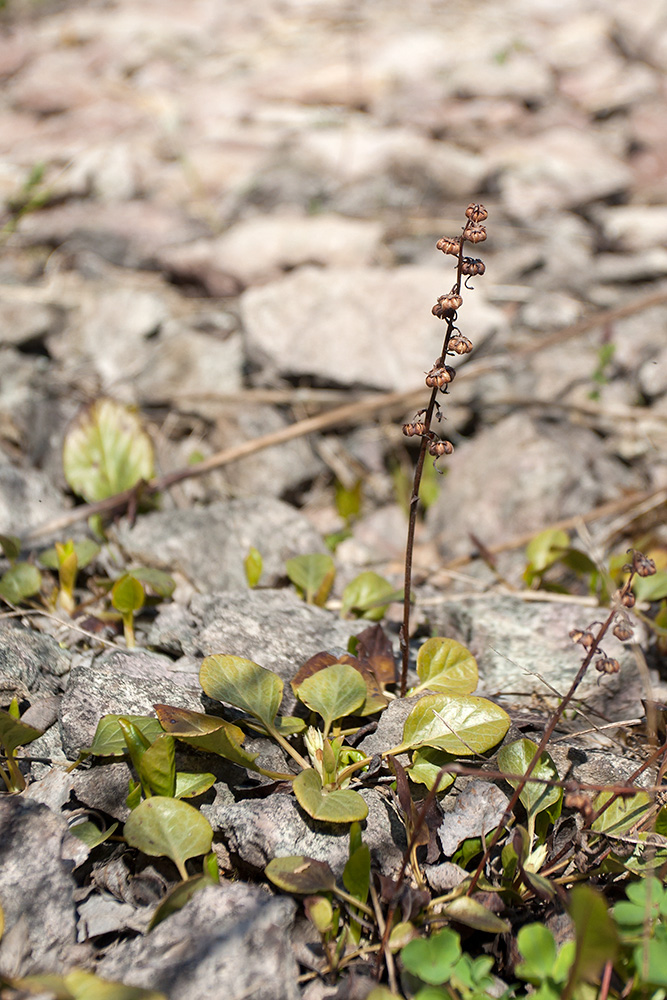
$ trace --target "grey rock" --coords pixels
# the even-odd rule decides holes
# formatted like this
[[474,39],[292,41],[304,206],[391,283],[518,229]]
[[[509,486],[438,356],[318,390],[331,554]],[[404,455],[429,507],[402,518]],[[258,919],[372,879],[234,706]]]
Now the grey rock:
[[169,672],[171,662],[168,658],[144,651],[115,651],[104,659],[92,664],[83,664],[72,669],[60,709],[60,724],[64,751],[68,758],[75,758],[81,748],[91,744],[99,719],[106,714],[123,714],[154,715],[153,703],[171,704],[196,711],[202,711],[201,701],[196,691],[187,689],[170,679]]
[[444,854],[448,857],[452,856],[464,840],[477,837],[483,837],[491,833],[501,821],[509,799],[498,787],[488,781],[473,781],[466,786],[455,799],[452,810],[447,811],[438,830],[438,835]]
[[[313,448],[308,438],[301,437],[273,447],[263,449],[260,453],[232,462],[218,470],[217,476],[224,484],[225,493],[235,497],[279,497],[302,486],[323,472],[325,467]],[[244,442],[281,430],[288,426],[289,420],[276,407],[257,405],[241,410],[235,405],[233,409],[228,406],[223,410],[216,404],[217,441],[222,448],[238,446]],[[210,401],[207,405],[210,412],[212,406]]]
[[86,199],[46,208],[23,216],[17,228],[27,245],[63,245],[70,254],[92,253],[111,263],[127,267],[154,266],[158,255],[166,246],[208,235],[208,226],[188,217],[179,209],[154,203],[147,200],[135,200],[113,204],[97,202]]
[[[272,796],[270,804],[263,800],[248,799],[218,808],[215,815],[216,827],[231,853],[258,870],[263,869],[272,858],[304,855],[328,863],[336,875],[340,876],[349,856],[349,832],[346,825],[319,823],[303,812],[291,793]],[[398,873],[406,843],[404,827],[385,796],[377,789],[362,789],[361,794],[370,809],[364,824],[363,838],[370,848],[372,859],[382,873],[391,876]]]
[[2,861],[0,868],[0,897],[3,906],[6,934],[23,916],[27,938],[26,955],[21,969],[5,968],[3,950],[0,944],[0,971],[6,975],[66,971],[72,963],[76,932],[74,900],[75,883],[70,873],[73,867],[73,848],[78,849],[76,840],[69,834],[66,822],[43,805],[18,797],[0,798],[0,838]]
[[99,895],[95,894],[78,906],[77,941],[83,942],[95,937],[127,929],[134,921],[136,910],[131,904],[120,901],[107,894]]
[[246,286],[264,283],[286,271],[304,264],[362,266],[373,263],[379,252],[382,229],[378,222],[349,219],[331,214],[308,216],[278,213],[270,216],[260,216],[239,222],[217,238],[198,241],[167,250],[160,255],[162,266],[186,280],[195,278],[205,286],[211,295],[229,294],[235,283],[237,291]]
[[623,464],[605,454],[598,436],[588,429],[557,426],[535,421],[524,413],[515,413],[460,445],[447,461],[447,487],[428,511],[427,523],[443,555],[460,554],[469,549],[469,530],[488,544],[495,544],[525,532],[537,532],[545,526],[568,516],[579,514],[617,496],[620,490],[640,487],[638,477]]
[[595,219],[601,227],[606,240],[617,245],[618,249],[624,251],[642,251],[650,247],[667,246],[667,207],[660,205],[622,205],[596,209]]
[[239,883],[224,883],[196,893],[184,908],[161,923],[148,936],[121,943],[101,960],[97,968],[98,973],[105,978],[162,991],[171,1000],[218,1000],[222,996],[244,997],[250,1000],[299,1000],[297,983],[298,969],[290,948],[289,933],[294,917],[295,903],[287,898],[274,898],[257,888]]
[[517,138],[491,148],[487,161],[488,169],[497,172],[504,208],[516,219],[526,218],[527,212],[533,219],[558,210],[575,208],[626,190],[632,182],[631,169],[618,157],[607,151],[589,131],[573,127],[560,125],[528,138]]
[[386,709],[380,715],[377,728],[374,732],[367,736],[359,743],[358,748],[369,756],[386,751],[401,744],[403,737],[403,730],[407,717],[420,699],[416,698],[398,698],[390,702]]
[[435,865],[426,865],[423,870],[430,887],[436,894],[445,893],[459,885],[468,875],[466,871],[458,865],[448,861]]
[[[606,613],[594,608],[584,608],[576,604],[526,602],[516,597],[483,595],[456,601],[447,600],[430,614],[430,626],[435,633],[457,639],[471,651],[478,662],[480,681],[477,693],[499,699],[507,705],[526,703],[524,698],[537,693],[548,700],[554,696],[547,685],[551,685],[562,696],[566,693],[583,659],[583,650],[569,638],[570,629],[586,627],[595,617],[604,617]],[[631,649],[609,634],[602,644],[607,655],[617,658],[621,666],[620,673],[602,679],[592,666],[581,685],[578,696],[587,705],[615,718],[628,718],[642,712],[640,701],[643,690]]]
[[69,505],[47,476],[38,469],[20,469],[7,464],[0,466],[0,533],[22,535],[30,528],[37,526],[63,513],[64,508]]
[[59,324],[60,316],[57,310],[45,304],[27,299],[20,294],[12,294],[6,288],[0,295],[0,345],[10,344],[19,345],[38,341]]
[[165,607],[159,614],[149,634],[149,641],[152,645],[172,651],[179,650],[194,656],[206,656],[220,653],[244,657],[276,672],[286,682],[282,711],[290,714],[296,702],[288,683],[302,664],[314,654],[323,650],[346,651],[349,638],[365,629],[367,622],[341,620],[328,611],[305,603],[291,590],[253,590],[242,593],[235,591],[209,595],[197,595],[186,610],[174,605]]
[[[362,268],[330,268],[326,270],[304,267],[280,280],[260,288],[251,289],[242,296],[241,303],[249,354],[263,365],[262,379],[270,384],[279,376],[309,376],[344,385],[364,385],[389,391],[416,388],[423,377],[424,364],[439,357],[443,334],[440,324],[429,313],[438,296],[447,291],[452,277],[436,267]],[[476,345],[506,328],[506,319],[500,310],[487,303],[480,288],[464,300],[466,331]],[[381,335],[378,331],[377,303],[383,303]],[[414,344],[420,344],[419,360],[415,356]]]
[[248,590],[244,561],[251,547],[257,548],[263,559],[262,585],[272,586],[285,576],[285,562],[290,557],[324,550],[324,543],[305,518],[288,505],[276,499],[265,497],[257,497],[252,499],[223,501],[192,509],[155,512],[141,517],[132,528],[125,523],[118,528],[117,539],[129,556],[142,564],[182,572],[197,589],[206,592],[236,588]]
[[[240,334],[234,333],[221,338],[191,327],[191,323],[170,320],[165,326],[157,340],[151,343],[143,365],[132,380],[140,399],[147,404],[169,403],[176,398],[187,397],[188,408],[198,412],[211,413],[211,401],[206,402],[206,397],[239,391],[242,386],[243,346]],[[197,401],[202,396],[203,405]]]
[[70,670],[70,654],[61,648],[57,642],[50,637],[16,624],[2,623],[0,627],[0,704],[8,704],[15,695],[21,700],[38,691],[49,693],[62,685],[60,679]]

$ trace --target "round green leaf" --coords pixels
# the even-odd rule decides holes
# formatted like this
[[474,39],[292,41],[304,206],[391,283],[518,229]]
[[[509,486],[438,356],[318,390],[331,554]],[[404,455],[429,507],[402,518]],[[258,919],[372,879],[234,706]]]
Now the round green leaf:
[[327,554],[314,553],[295,557],[286,561],[286,571],[290,580],[298,589],[307,602],[321,606],[325,603],[331,588],[335,575],[335,565],[331,556]]
[[100,719],[91,746],[82,749],[81,753],[92,754],[98,756],[122,756],[127,750],[127,745],[122,731],[119,725],[119,719],[127,720],[139,729],[148,742],[152,743],[163,731],[159,721],[153,717],[129,715],[108,714]]
[[128,844],[151,856],[167,856],[176,864],[183,878],[188,878],[184,866],[187,859],[207,853],[211,847],[213,833],[210,823],[198,810],[181,800],[158,796],[141,801],[125,822],[124,835]]
[[[646,792],[639,792],[629,798],[619,797],[593,822],[591,827],[593,831],[609,833],[617,836],[626,832],[634,826],[646,813],[651,804],[651,800]],[[596,811],[612,797],[613,791],[602,791],[595,797],[593,805]]]
[[192,798],[202,794],[208,790],[216,782],[216,777],[214,774],[205,772],[199,773],[181,772],[177,772],[174,797],[179,799],[186,798]]
[[88,847],[92,849],[104,842],[113,834],[118,826],[117,822],[110,825],[106,830],[102,831],[96,824],[91,821],[84,821],[69,827],[69,832],[78,838]]
[[481,903],[467,896],[460,896],[443,906],[442,913],[451,919],[470,927],[490,934],[507,933],[510,929],[510,922],[502,919]]
[[[408,776],[413,782],[424,784],[429,790],[433,788],[436,779],[442,767],[451,759],[450,755],[440,750],[430,747],[423,747],[413,754],[411,765],[407,769]],[[445,773],[441,776],[437,792],[442,792],[452,785],[455,779],[454,775]]]
[[154,454],[151,440],[143,428],[140,416],[130,407],[103,397],[80,412],[66,432],[63,449],[63,466],[65,477],[72,490],[89,502],[102,500],[132,487],[142,480],[150,480],[154,474]]
[[170,797],[175,795],[176,776],[175,771],[175,739],[167,733],[162,733],[142,754],[136,765],[142,784],[148,785],[153,794]]
[[323,790],[320,777],[314,769],[310,768],[301,772],[293,782],[294,794],[302,808],[313,818],[324,822],[341,823],[348,823],[365,819],[368,813],[368,807],[361,795],[351,789],[328,791]]
[[129,570],[128,575],[148,587],[157,597],[167,598],[171,596],[175,588],[176,584],[175,580],[166,572],[153,567],[138,567]]
[[[538,748],[533,741],[523,738],[501,748],[498,754],[498,766],[502,773],[524,775],[533,759]],[[520,794],[520,800],[529,816],[534,816],[558,803],[563,795],[560,788],[528,781]],[[538,763],[532,772],[532,777],[558,781],[559,777],[555,764],[547,752],[543,752]],[[508,778],[508,782],[515,790],[519,781]]]
[[111,592],[111,599],[113,607],[122,614],[128,614],[140,610],[143,606],[145,599],[145,593],[142,584],[130,574],[125,574],[115,582]]
[[405,969],[425,982],[432,985],[439,985],[447,982],[456,963],[461,956],[460,938],[458,934],[447,927],[428,938],[418,938],[411,941],[407,944],[401,953],[401,960]]
[[257,771],[258,767],[255,763],[259,753],[249,753],[241,747],[245,736],[243,730],[221,718],[161,704],[155,704],[154,708],[163,728],[181,741],[200,750],[217,754],[243,767]]
[[236,656],[214,655],[205,658],[201,665],[199,678],[202,687],[208,696],[218,701],[225,702],[250,714],[268,727],[272,725],[282,700],[283,683],[277,674],[260,666],[252,661]]
[[297,697],[309,707],[323,718],[325,725],[325,733],[328,732],[333,721],[351,714],[363,704],[366,698],[367,690],[363,677],[354,667],[347,663],[335,663],[302,680],[295,692]]
[[390,600],[401,600],[401,595],[396,592],[390,583],[378,574],[372,571],[367,571],[354,578],[343,590],[341,614],[345,617],[352,613],[372,621],[378,621],[383,617]]
[[12,604],[18,604],[26,598],[39,592],[42,580],[39,570],[33,565],[26,562],[14,564],[0,579],[0,598]]
[[266,867],[265,874],[278,887],[289,892],[309,895],[315,893],[334,891],[336,887],[336,880],[333,872],[328,864],[305,856],[291,856],[272,859]]
[[0,744],[9,755],[14,752],[17,747],[25,745],[43,735],[43,731],[24,723],[17,719],[8,711],[0,708]]
[[74,969],[63,977],[64,984],[75,1000],[166,1000],[165,995],[159,992],[103,979],[92,973],[79,969]]
[[509,728],[510,718],[504,710],[486,699],[470,695],[458,697],[437,694],[421,697],[409,715],[404,726],[403,742],[394,752],[425,746],[435,747],[457,756],[464,756],[483,753],[500,742]]
[[569,546],[569,535],[561,529],[547,529],[536,536],[530,541],[526,549],[526,557],[531,569],[538,573],[542,573],[557,560]]
[[478,685],[478,667],[475,659],[467,648],[453,639],[434,637],[426,641],[421,647],[418,653],[416,669],[421,682],[413,691],[413,694],[425,689],[455,695],[464,695],[472,693]]

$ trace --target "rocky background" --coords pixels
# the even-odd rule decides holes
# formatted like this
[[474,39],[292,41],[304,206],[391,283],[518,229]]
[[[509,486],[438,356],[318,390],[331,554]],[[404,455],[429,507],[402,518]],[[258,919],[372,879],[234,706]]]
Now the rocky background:
[[[318,649],[339,649],[366,624],[340,620],[335,605],[346,582],[362,570],[376,569],[400,588],[406,525],[404,496],[415,453],[399,429],[428,399],[422,376],[439,354],[443,330],[430,307],[453,283],[452,263],[433,249],[437,238],[459,233],[468,201],[485,202],[490,239],[475,250],[487,265],[459,312],[460,329],[476,346],[444,404],[447,434],[456,448],[417,536],[415,621],[424,633],[456,634],[479,658],[483,694],[513,691],[514,704],[541,706],[545,679],[562,689],[578,666],[567,632],[593,609],[522,599],[523,546],[529,535],[566,518],[577,545],[597,560],[644,538],[663,546],[667,478],[667,12],[661,0],[514,0],[507,2],[344,0],[113,0],[85,3],[9,0],[0,11],[0,533],[29,536],[74,505],[63,478],[61,452],[64,430],[82,405],[102,395],[136,405],[147,419],[163,474],[350,401],[379,399],[350,421],[254,454],[163,494],[160,511],[112,524],[107,567],[133,561],[165,568],[178,580],[174,600],[139,627],[141,654],[122,650],[122,636],[107,634],[107,649],[47,619],[0,622],[2,706],[16,695],[50,727],[32,752],[73,760],[104,712],[150,712],[154,700],[202,708],[196,670],[203,655],[222,651],[250,657],[288,677]],[[235,997],[298,997],[299,946],[289,949],[293,903],[243,882],[205,891],[145,939],[146,911],[163,890],[159,865],[148,868],[143,897],[125,867],[82,886],[69,872],[85,862],[59,811],[75,802],[123,820],[126,765],[70,774],[33,765],[33,790],[20,800],[0,799],[0,820],[15,839],[0,874],[0,892],[9,931],[0,947],[0,971],[7,975],[82,966],[181,998],[213,997],[228,980]],[[306,853],[340,865],[348,845],[311,831],[289,797],[279,797],[283,814],[266,818],[266,801],[230,791],[231,775],[220,772],[215,799],[203,808],[216,829],[223,866],[257,872],[275,854]],[[345,526],[334,502],[334,483],[350,489],[362,481],[362,513],[336,552],[337,578],[330,610],[308,608],[284,587],[286,558],[324,549],[324,536]],[[621,677],[588,687],[589,702],[618,718],[637,715],[646,686],[628,652]],[[390,874],[398,862],[395,825],[378,790],[370,790],[374,859]],[[263,590],[248,592],[242,561],[252,544],[264,557]],[[481,547],[502,549],[495,567],[469,557]],[[84,531],[79,526],[40,535],[40,544]],[[26,862],[31,837],[41,860],[38,874]],[[23,893],[7,903],[6,887],[19,881]],[[662,691],[660,670],[652,669],[653,694]],[[379,395],[405,393],[389,407]],[[232,925],[237,952],[226,951]]]

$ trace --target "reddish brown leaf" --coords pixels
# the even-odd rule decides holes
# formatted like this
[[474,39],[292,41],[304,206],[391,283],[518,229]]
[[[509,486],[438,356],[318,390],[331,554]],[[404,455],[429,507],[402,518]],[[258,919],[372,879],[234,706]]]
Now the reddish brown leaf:
[[386,686],[396,683],[396,664],[391,641],[378,623],[367,628],[357,636],[357,645],[356,654],[361,662],[368,665],[381,685]]

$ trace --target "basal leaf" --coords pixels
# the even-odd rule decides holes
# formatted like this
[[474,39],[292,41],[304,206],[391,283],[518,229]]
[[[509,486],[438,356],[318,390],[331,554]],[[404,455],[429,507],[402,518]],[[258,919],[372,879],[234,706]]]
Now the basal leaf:
[[157,704],[153,706],[164,729],[183,742],[198,749],[219,755],[245,768],[257,771],[256,760],[259,754],[246,752],[242,747],[245,736],[243,730],[221,718],[165,705]]
[[449,928],[444,928],[428,938],[417,938],[409,942],[401,953],[401,960],[404,968],[418,978],[431,985],[439,985],[449,981],[452,971],[462,954],[459,934]]
[[205,658],[200,667],[200,682],[206,694],[213,699],[230,704],[255,717],[267,727],[272,725],[279,708],[283,691],[283,683],[277,674],[260,666],[252,661],[236,656],[214,655]]
[[506,712],[498,706],[486,699],[471,695],[452,697],[442,694],[421,697],[406,719],[402,744],[392,752],[428,746],[443,750],[456,756],[464,756],[483,753],[500,742],[509,728],[510,720]]
[[368,813],[368,808],[362,796],[350,789],[327,791],[323,790],[320,777],[314,769],[309,768],[302,771],[293,782],[294,793],[301,807],[313,818],[322,822],[347,823],[364,820]]
[[17,604],[39,592],[42,580],[39,570],[32,563],[23,562],[14,564],[0,579],[0,598],[12,604]]
[[[619,797],[592,823],[591,829],[597,832],[606,832],[617,836],[626,832],[638,822],[646,813],[651,804],[648,794],[644,792],[640,792],[628,798]],[[609,791],[602,791],[594,798],[593,806],[596,811],[612,797],[613,793]]]
[[147,586],[157,597],[164,598],[170,598],[177,584],[171,575],[164,571],[153,567],[137,567],[128,570],[128,575],[143,584],[145,589]]
[[421,683],[413,690],[413,694],[425,689],[455,695],[464,695],[472,693],[478,685],[478,670],[476,660],[467,648],[453,639],[435,637],[427,640],[421,647],[418,653],[416,667]]
[[530,541],[526,549],[526,558],[531,569],[538,573],[542,573],[560,558],[562,554],[569,546],[569,535],[561,529],[547,529],[536,536]]
[[127,747],[123,733],[119,725],[119,719],[125,719],[129,721],[141,731],[150,745],[163,731],[158,720],[152,717],[144,716],[110,714],[102,717],[98,723],[92,744],[88,747],[82,749],[81,753],[92,754],[98,756],[121,756],[126,752]]
[[208,790],[215,783],[216,777],[214,774],[205,772],[198,773],[181,772],[177,772],[176,777],[174,797],[179,799],[186,798],[192,798],[202,794]]
[[327,863],[303,856],[291,856],[272,859],[266,867],[265,874],[278,887],[288,892],[303,894],[308,894],[334,891],[336,887],[336,880],[333,872]]
[[460,896],[443,905],[441,912],[451,919],[480,931],[492,934],[507,933],[510,929],[510,922],[502,919],[481,903],[467,896]]
[[334,663],[302,681],[296,689],[297,697],[311,709],[321,715],[324,721],[324,734],[328,733],[333,721],[352,713],[364,703],[367,691],[365,683],[360,673],[348,663]]
[[326,601],[335,577],[335,563],[331,556],[327,554],[314,553],[300,556],[289,559],[286,564],[286,571],[289,578],[303,596],[307,603],[323,606]]
[[360,574],[349,583],[343,591],[341,613],[342,617],[348,617],[352,614],[374,621],[378,621],[383,617],[389,603],[393,600],[400,600],[402,595],[393,588],[392,584],[373,571],[368,571]]
[[[501,748],[498,754],[498,768],[505,774],[525,774],[538,748],[533,741],[523,738]],[[562,797],[562,790],[558,787],[540,784],[536,782],[528,781],[520,794],[520,800],[529,816],[534,817],[539,813],[559,803]],[[543,752],[530,777],[559,781],[559,776],[556,767],[548,753]],[[506,779],[515,790],[520,782],[511,778]]]
[[197,809],[178,799],[156,796],[141,801],[128,818],[124,828],[124,835],[128,844],[151,856],[167,856],[176,864],[183,879],[188,877],[184,864],[187,859],[207,853],[211,847],[213,832],[209,822]]
[[116,822],[112,824],[105,830],[101,830],[97,825],[90,821],[85,821],[69,827],[69,832],[78,838],[92,850],[94,848],[107,840],[115,831],[119,824]]
[[163,732],[142,755],[138,765],[138,772],[143,784],[148,785],[154,794],[164,796],[173,797],[175,793],[176,782],[175,767],[175,742],[173,736]]
[[247,583],[250,588],[256,587],[260,580],[263,568],[263,560],[260,552],[253,546],[251,546],[244,561],[244,565]]
[[13,753],[19,746],[23,746],[43,735],[43,731],[22,722],[5,709],[0,709],[0,743],[9,754]]
[[582,885],[574,888],[569,896],[569,914],[575,926],[576,954],[570,974],[569,984],[575,985],[581,981],[597,976],[606,962],[614,959],[618,945],[618,932],[609,912],[604,897],[589,886]]
[[129,574],[123,574],[114,584],[111,591],[111,599],[113,607],[122,614],[127,614],[138,611],[142,608],[145,601],[145,593],[142,585],[139,581]]
[[[440,771],[451,759],[451,755],[443,751],[430,747],[424,747],[414,752],[411,765],[406,769],[408,776],[413,782],[423,784],[430,790],[433,786]],[[437,792],[442,792],[452,785],[455,779],[453,775],[445,773],[441,776]]]
[[154,454],[151,440],[143,428],[140,417],[132,408],[103,397],[82,410],[71,424],[65,436],[63,451],[63,467],[66,480],[73,491],[89,502],[99,501],[134,486],[142,480],[150,480],[154,474]]

